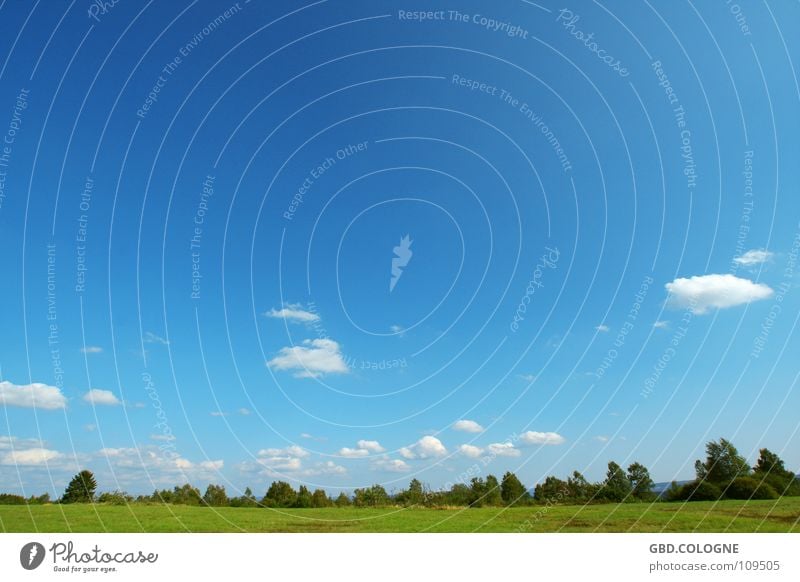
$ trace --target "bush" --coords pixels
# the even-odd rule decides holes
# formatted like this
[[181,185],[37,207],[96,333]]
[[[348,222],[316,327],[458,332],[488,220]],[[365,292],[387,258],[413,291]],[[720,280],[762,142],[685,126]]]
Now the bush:
[[765,482],[749,477],[741,477],[732,481],[725,492],[725,496],[730,499],[744,500],[755,499],[777,499],[778,495],[774,488]]
[[113,492],[104,492],[96,499],[100,503],[105,503],[113,505],[126,505],[133,501],[133,497],[122,491],[117,490]]
[[670,490],[667,499],[669,501],[712,501],[719,500],[722,496],[722,490],[716,485],[704,480],[702,481],[693,481],[678,488]]
[[26,504],[26,499],[19,495],[10,494],[2,493],[0,496],[0,505],[22,505]]

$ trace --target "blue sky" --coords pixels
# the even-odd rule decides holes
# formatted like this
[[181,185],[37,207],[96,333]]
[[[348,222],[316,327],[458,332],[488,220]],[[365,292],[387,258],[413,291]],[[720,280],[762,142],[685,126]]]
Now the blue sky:
[[577,469],[592,479],[602,479],[608,460],[645,463],[657,481],[689,478],[706,441],[727,436],[752,460],[765,445],[798,469],[798,336],[800,217],[798,197],[798,45],[789,23],[798,21],[797,6],[785,4],[612,3],[450,2],[198,2],[96,4],[7,2],[0,7],[0,133],[0,258],[5,279],[0,291],[4,340],[0,346],[0,488],[28,494],[60,490],[79,466],[94,469],[103,489],[123,488],[137,493],[184,482],[225,484],[230,494],[250,486],[259,493],[277,478],[338,490],[379,482],[396,489],[416,477],[436,488],[468,477],[514,470],[527,485]]

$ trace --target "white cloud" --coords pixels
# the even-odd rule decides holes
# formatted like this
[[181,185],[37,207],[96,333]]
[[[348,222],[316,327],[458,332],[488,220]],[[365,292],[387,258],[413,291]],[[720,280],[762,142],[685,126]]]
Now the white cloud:
[[62,454],[57,451],[43,448],[31,448],[29,449],[9,451],[0,455],[0,464],[5,465],[13,465],[36,466],[44,465],[50,462],[61,458]]
[[764,249],[759,250],[750,250],[740,256],[733,258],[734,262],[743,266],[752,266],[770,261],[774,257],[773,253]]
[[401,459],[395,459],[381,458],[372,463],[372,469],[400,473],[411,471],[410,465]]
[[229,413],[222,411],[213,411],[209,414],[213,417],[223,417],[228,416]]
[[447,454],[447,449],[438,438],[429,435],[423,437],[416,443],[410,447],[404,447],[399,450],[400,455],[407,459],[415,459],[417,458],[424,459],[432,457],[440,457]]
[[484,431],[484,427],[475,421],[463,419],[454,423],[452,428],[458,431],[470,433],[479,433]]
[[279,310],[273,309],[263,314],[267,317],[282,319],[293,322],[300,323],[312,323],[321,320],[318,314],[305,310],[302,305],[298,303],[299,304],[285,304],[283,308]]
[[504,443],[495,443],[488,445],[487,449],[491,453],[496,456],[511,457],[515,457],[520,456],[521,452],[517,449],[514,446],[511,442],[506,442]]
[[605,333],[609,332],[610,330],[609,326],[608,326],[604,324],[601,324],[595,327],[595,328],[598,332]]
[[85,353],[86,354],[95,354],[102,353],[103,349],[101,347],[93,346],[87,346],[83,348],[81,348],[81,352]]
[[665,285],[669,295],[667,301],[668,306],[676,308],[688,308],[695,314],[703,314],[712,308],[727,308],[769,298],[773,294],[773,290],[766,285],[728,274],[711,274],[702,276],[694,276],[690,278],[679,278]]
[[459,446],[459,451],[464,455],[471,458],[475,458],[479,457],[484,451],[479,447],[467,444],[463,444]]
[[609,441],[609,437],[604,435],[598,435],[592,438],[602,443],[605,443]]
[[95,405],[101,405],[114,406],[122,404],[122,403],[110,390],[92,389],[83,395],[83,400],[88,403]]
[[3,380],[0,384],[0,404],[7,406],[11,406],[46,409],[50,410],[57,409],[62,409],[66,407],[67,400],[59,388],[40,383],[34,383],[27,385],[16,385]]
[[151,434],[149,437],[150,439],[155,441],[170,442],[176,440],[175,436],[171,434]]
[[331,339],[303,340],[303,345],[286,347],[282,348],[277,356],[267,363],[270,368],[278,370],[296,370],[294,376],[300,378],[316,378],[328,374],[341,374],[348,373],[349,369],[342,356],[339,344]]
[[362,440],[357,441],[356,448],[345,447],[339,450],[339,455],[349,458],[359,458],[368,456],[372,453],[381,453],[385,451],[378,441]]
[[307,477],[321,475],[345,475],[347,472],[346,468],[331,461],[316,463],[312,468],[304,469],[300,474]]
[[258,451],[258,456],[264,457],[283,456],[283,455],[301,458],[307,457],[310,453],[301,447],[296,445],[291,445],[283,449],[277,448],[272,448],[262,449]]
[[143,337],[144,343],[154,343],[164,345],[169,345],[169,341],[163,338],[152,332],[148,331]]
[[370,454],[368,450],[364,449],[352,448],[345,447],[339,450],[339,455],[344,457],[351,458],[356,458],[365,457]]
[[536,378],[536,376],[532,374],[518,374],[517,377],[527,382],[533,382]]
[[373,453],[379,453],[384,451],[385,449],[380,445],[378,441],[360,440],[357,443],[357,447],[360,449],[365,449]]
[[403,327],[399,325],[390,325],[390,330],[392,333],[402,337],[405,335],[406,329]]
[[251,411],[247,408],[243,407],[238,409],[238,413],[241,415],[245,416],[249,416],[251,413]]
[[529,445],[559,445],[564,443],[565,439],[560,435],[554,432],[545,432],[527,431],[520,436],[519,440],[523,443]]
[[669,321],[663,320],[657,320],[653,325],[654,328],[659,329],[665,329],[669,327]]

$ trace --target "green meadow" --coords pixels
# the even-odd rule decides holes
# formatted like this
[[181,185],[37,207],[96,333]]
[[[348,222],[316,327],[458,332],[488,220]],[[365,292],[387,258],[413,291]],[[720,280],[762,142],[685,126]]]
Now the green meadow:
[[339,532],[343,533],[376,532],[800,532],[800,497],[785,497],[777,500],[768,500],[671,503],[633,503],[625,504],[532,506],[507,508],[465,508],[443,509],[413,508],[324,508],[314,509],[218,508],[178,505],[135,504],[125,505],[88,504],[0,506],[0,532]]

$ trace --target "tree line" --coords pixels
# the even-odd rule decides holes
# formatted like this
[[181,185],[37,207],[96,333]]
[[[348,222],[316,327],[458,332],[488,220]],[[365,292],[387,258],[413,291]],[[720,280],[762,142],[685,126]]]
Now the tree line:
[[[702,501],[728,499],[775,499],[781,496],[800,496],[800,481],[779,456],[765,448],[761,449],[755,466],[750,467],[730,441],[722,439],[706,444],[706,459],[695,463],[696,479],[684,484],[673,482],[663,493],[656,492],[648,469],[636,461],[624,469],[614,461],[609,462],[605,479],[600,482],[591,483],[577,470],[565,480],[550,476],[535,486],[533,496],[514,473],[508,471],[499,479],[493,475],[472,478],[469,482],[456,483],[449,489],[432,490],[414,477],[406,490],[390,493],[380,484],[354,490],[352,497],[343,492],[333,499],[322,489],[310,490],[303,484],[296,490],[289,482],[273,481],[261,499],[257,498],[248,486],[241,496],[229,497],[223,485],[209,484],[204,493],[190,484],[155,491],[150,495],[133,496],[121,491],[105,492],[97,495],[97,482],[91,471],[83,470],[72,478],[58,503],[102,503],[120,505],[132,503],[150,503],[221,507],[249,507],[290,508],[420,506],[429,507],[481,507],[520,506],[541,503],[577,504],[667,501]],[[43,504],[51,502],[49,494],[27,498],[18,495],[0,494],[0,504]]]

